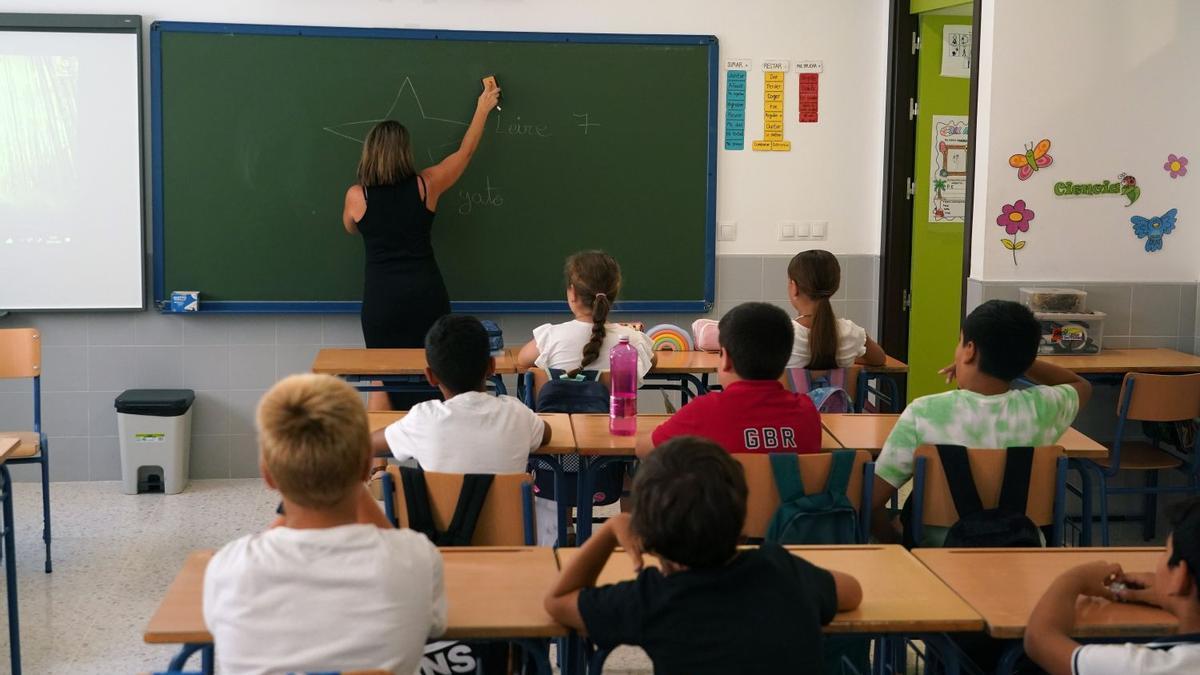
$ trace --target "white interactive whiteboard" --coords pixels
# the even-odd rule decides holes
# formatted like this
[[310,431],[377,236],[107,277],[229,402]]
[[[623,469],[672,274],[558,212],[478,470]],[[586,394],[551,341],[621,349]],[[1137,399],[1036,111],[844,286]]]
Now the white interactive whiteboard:
[[142,174],[139,17],[81,17],[42,15],[0,15],[0,189],[0,310],[139,309],[144,307]]

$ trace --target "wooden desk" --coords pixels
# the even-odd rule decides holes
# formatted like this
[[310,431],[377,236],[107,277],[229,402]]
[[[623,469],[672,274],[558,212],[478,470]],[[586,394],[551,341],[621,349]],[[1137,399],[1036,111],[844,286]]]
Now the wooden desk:
[[[846,448],[867,450],[876,455],[880,452],[886,439],[891,432],[900,416],[893,414],[824,414],[821,419],[825,430]],[[1068,429],[1058,441],[1069,457],[1080,458],[1103,458],[1108,456],[1110,450],[1072,427]]]
[[909,369],[907,364],[887,354],[885,364],[881,366],[862,366],[863,370],[868,373],[889,374],[902,374],[907,373]]
[[[638,439],[648,439],[654,429],[668,419],[670,415],[638,415],[637,436],[613,436],[609,431],[607,415],[594,414],[571,415],[571,423],[574,431],[575,441],[581,455],[614,456],[632,456]],[[844,448],[835,437],[823,429],[822,434],[822,449],[831,450]]]
[[712,374],[717,372],[720,364],[720,357],[718,352],[692,351],[675,351],[661,350],[655,352],[656,361],[649,373],[655,375],[678,374]]
[[[1161,548],[1049,548],[1045,549],[915,549],[913,554],[982,616],[992,637],[1004,639],[1018,639],[1022,637],[1031,612],[1053,580],[1066,570],[1083,563],[1099,560],[1119,563],[1125,571],[1154,571]],[[1148,637],[1173,633],[1177,627],[1176,619],[1164,610],[1136,604],[1112,603],[1104,600],[1081,598],[1077,604],[1075,637],[1086,638]]]
[[1118,349],[1104,350],[1094,355],[1065,356],[1059,355],[1037,357],[1042,361],[1054,364],[1082,375],[1087,374],[1122,374],[1128,372],[1161,373],[1189,373],[1200,372],[1200,357],[1171,349],[1157,348],[1153,349]]
[[[397,349],[324,348],[318,352],[312,366],[312,372],[342,376],[401,375],[423,375],[427,365],[424,349]],[[516,372],[515,361],[508,350],[496,355],[496,375],[511,374]]]
[[20,439],[16,437],[0,436],[0,463],[7,459],[8,455],[14,451],[20,443]]
[[[543,608],[543,598],[557,579],[558,569],[553,549],[533,547],[513,548],[480,548],[442,549],[445,586],[449,606],[446,639],[545,638],[566,636],[567,630],[553,621]],[[202,611],[203,574],[213,552],[209,550],[192,552],[147,625],[143,636],[145,642],[157,644],[212,644],[212,637],[204,623]]]
[[[816,565],[849,573],[857,578],[863,589],[863,602],[856,610],[839,613],[825,630],[830,633],[901,634],[980,631],[985,624],[979,614],[900,546],[788,546],[790,551]],[[636,578],[631,561],[623,552],[617,550],[609,560],[601,574],[598,583],[609,584]],[[557,553],[560,566],[565,567],[579,549],[559,548]],[[658,564],[652,556],[646,556],[647,564]]]
[[[551,431],[550,443],[532,452],[531,454],[570,454],[576,451],[576,444],[569,414],[541,413],[537,415],[549,424]],[[407,411],[368,411],[368,418],[369,430],[373,433],[406,416]]]

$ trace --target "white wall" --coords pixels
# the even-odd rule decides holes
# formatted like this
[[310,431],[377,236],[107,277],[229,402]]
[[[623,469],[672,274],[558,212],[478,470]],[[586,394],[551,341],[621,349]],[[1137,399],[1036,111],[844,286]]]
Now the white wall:
[[[1194,85],[1195,44],[1200,37],[1200,4],[1192,0],[1146,0],[1134,3],[1117,0],[984,0],[979,114],[974,124],[978,145],[971,276],[982,280],[1196,282],[1200,269],[1196,254],[1200,239],[1200,168],[1174,181],[1161,168],[1169,152],[1200,160],[1200,92]],[[1144,193],[1132,207],[1121,196],[1055,197],[1052,188],[1056,181],[1093,182],[1112,180],[1122,171],[1135,176]],[[1018,236],[1030,243],[1018,255],[1018,267],[1000,241],[1005,232],[994,223],[1003,205],[1023,198],[1036,214],[1030,232]],[[1164,250],[1149,255],[1134,235],[1129,216],[1159,216],[1171,208],[1179,208],[1177,229],[1165,238]],[[1022,183],[1007,163],[1010,155],[1043,138],[1051,138],[1054,164]]]
[[[796,76],[789,73],[786,108],[790,121],[785,135],[794,145],[791,153],[751,153],[748,142],[761,136],[761,77],[756,71],[748,78],[746,151],[718,153],[718,219],[739,222],[738,240],[718,243],[718,253],[782,254],[802,248],[799,242],[778,242],[777,220],[828,220],[829,240],[816,244],[842,254],[875,254],[879,251],[886,58],[887,3],[881,0],[757,0],[753,3],[720,3],[689,0],[611,0],[597,4],[556,0],[258,0],[208,0],[193,3],[176,0],[7,0],[6,12],[108,13],[142,14],[148,26],[154,20],[530,31],[685,33],[714,34],[720,39],[722,56],[750,58],[823,59],[825,70],[820,79],[820,124],[800,125],[796,119]],[[720,128],[723,129],[723,73]]]

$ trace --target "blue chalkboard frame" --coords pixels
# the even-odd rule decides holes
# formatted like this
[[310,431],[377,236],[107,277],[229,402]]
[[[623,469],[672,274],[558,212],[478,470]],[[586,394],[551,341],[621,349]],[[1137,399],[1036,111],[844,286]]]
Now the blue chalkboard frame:
[[[716,266],[716,192],[719,59],[719,40],[713,35],[614,34],[435,30],[182,22],[154,22],[150,30],[151,76],[151,151],[154,304],[163,313],[173,313],[164,275],[163,214],[162,34],[168,32],[379,38],[418,40],[556,42],[656,45],[699,45],[707,48],[708,70],[708,126],[704,297],[698,300],[617,302],[616,311],[674,313],[711,311],[715,300]],[[203,301],[199,303],[201,313],[359,313],[362,303],[354,301]],[[567,303],[555,301],[454,301],[451,308],[456,312],[521,313],[568,312]]]

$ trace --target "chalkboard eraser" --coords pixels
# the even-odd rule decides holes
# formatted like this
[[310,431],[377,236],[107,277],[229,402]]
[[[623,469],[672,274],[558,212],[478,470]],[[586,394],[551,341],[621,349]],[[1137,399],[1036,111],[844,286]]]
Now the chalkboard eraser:
[[[494,88],[498,88],[498,84],[496,79],[494,75],[488,75],[481,80],[485,90],[489,90]],[[501,106],[497,103],[496,110],[502,110]]]

